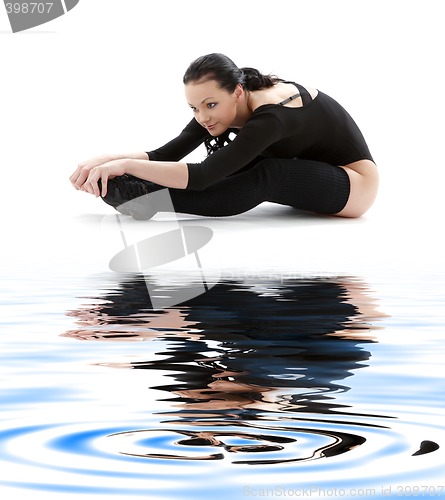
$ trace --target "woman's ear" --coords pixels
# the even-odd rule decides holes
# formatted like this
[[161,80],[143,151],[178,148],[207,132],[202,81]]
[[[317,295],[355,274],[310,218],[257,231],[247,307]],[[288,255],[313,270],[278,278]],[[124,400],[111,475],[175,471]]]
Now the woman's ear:
[[235,89],[235,94],[238,101],[240,97],[244,95],[244,90],[241,84],[237,84],[236,88]]

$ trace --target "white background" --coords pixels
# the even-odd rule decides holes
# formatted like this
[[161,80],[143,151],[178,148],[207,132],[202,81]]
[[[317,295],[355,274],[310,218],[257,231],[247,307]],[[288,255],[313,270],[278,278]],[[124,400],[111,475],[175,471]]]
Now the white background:
[[[272,266],[278,237],[307,248],[306,259],[324,255],[323,261],[310,261],[309,268],[321,271],[343,258],[343,268],[377,259],[379,268],[418,262],[440,264],[444,182],[443,131],[445,73],[443,69],[443,1],[377,0],[279,0],[272,2],[243,0],[216,2],[201,0],[151,2],[147,0],[81,0],[73,10],[60,18],[27,32],[12,34],[4,8],[0,5],[0,145],[1,177],[0,199],[3,230],[1,268],[8,270],[33,270],[85,264],[103,256],[92,219],[112,213],[101,201],[72,189],[67,179],[80,161],[104,152],[141,151],[155,148],[176,135],[192,116],[183,96],[182,76],[189,63],[201,54],[217,51],[228,54],[239,66],[250,66],[321,89],[339,101],[352,115],[363,131],[381,173],[381,192],[375,205],[361,221],[340,222],[315,218],[266,218],[264,209],[239,219],[261,232],[262,241],[244,238],[243,225],[219,226],[225,237],[233,233],[242,244],[235,255],[222,245],[219,259],[227,258],[227,265],[247,263],[254,252],[257,265]],[[279,259],[292,261],[293,254],[287,253]]]

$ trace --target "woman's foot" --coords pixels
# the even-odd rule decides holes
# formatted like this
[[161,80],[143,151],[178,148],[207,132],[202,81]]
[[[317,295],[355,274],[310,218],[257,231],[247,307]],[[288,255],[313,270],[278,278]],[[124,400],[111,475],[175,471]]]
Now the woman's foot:
[[[148,190],[149,181],[143,181],[127,174],[108,180],[107,187],[107,193],[105,197],[102,197],[103,201],[111,206],[124,215],[129,215],[138,220],[147,220],[153,217],[156,213],[156,211],[150,202],[148,195],[154,190]],[[99,188],[101,188],[99,180]]]

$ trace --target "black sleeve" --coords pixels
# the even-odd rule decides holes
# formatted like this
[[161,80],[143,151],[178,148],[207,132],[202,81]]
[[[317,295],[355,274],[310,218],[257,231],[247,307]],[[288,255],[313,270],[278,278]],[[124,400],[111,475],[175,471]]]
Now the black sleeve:
[[159,161],[179,161],[204,142],[205,137],[211,135],[193,118],[178,136],[163,146],[153,151],[147,152],[150,160]]
[[285,128],[279,117],[272,113],[264,112],[259,112],[251,117],[232,142],[210,155],[202,163],[188,163],[189,181],[186,189],[195,190],[202,190],[221,179],[228,176],[242,168],[257,157],[272,144],[285,136]]

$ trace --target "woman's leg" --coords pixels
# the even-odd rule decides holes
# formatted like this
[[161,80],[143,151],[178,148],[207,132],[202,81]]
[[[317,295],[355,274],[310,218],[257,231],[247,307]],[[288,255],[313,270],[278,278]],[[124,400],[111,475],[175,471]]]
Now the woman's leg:
[[[287,205],[300,209],[325,214],[335,214],[341,211],[348,201],[350,186],[348,174],[343,169],[326,163],[296,159],[278,159],[273,158],[262,160],[250,168],[221,180],[203,191],[196,191],[176,189],[168,189],[176,212],[216,217],[236,215],[247,211],[266,201]],[[116,208],[127,201],[165,188],[156,184],[125,175],[109,181],[108,194],[103,200]],[[149,218],[148,212],[144,214],[130,214],[138,218]],[[157,211],[163,211],[161,207]]]
[[373,204],[377,195],[379,183],[379,176],[377,166],[369,160],[362,160],[343,167],[349,176],[351,189],[350,195],[347,203],[343,209],[336,215],[344,217],[359,217],[365,213]]

